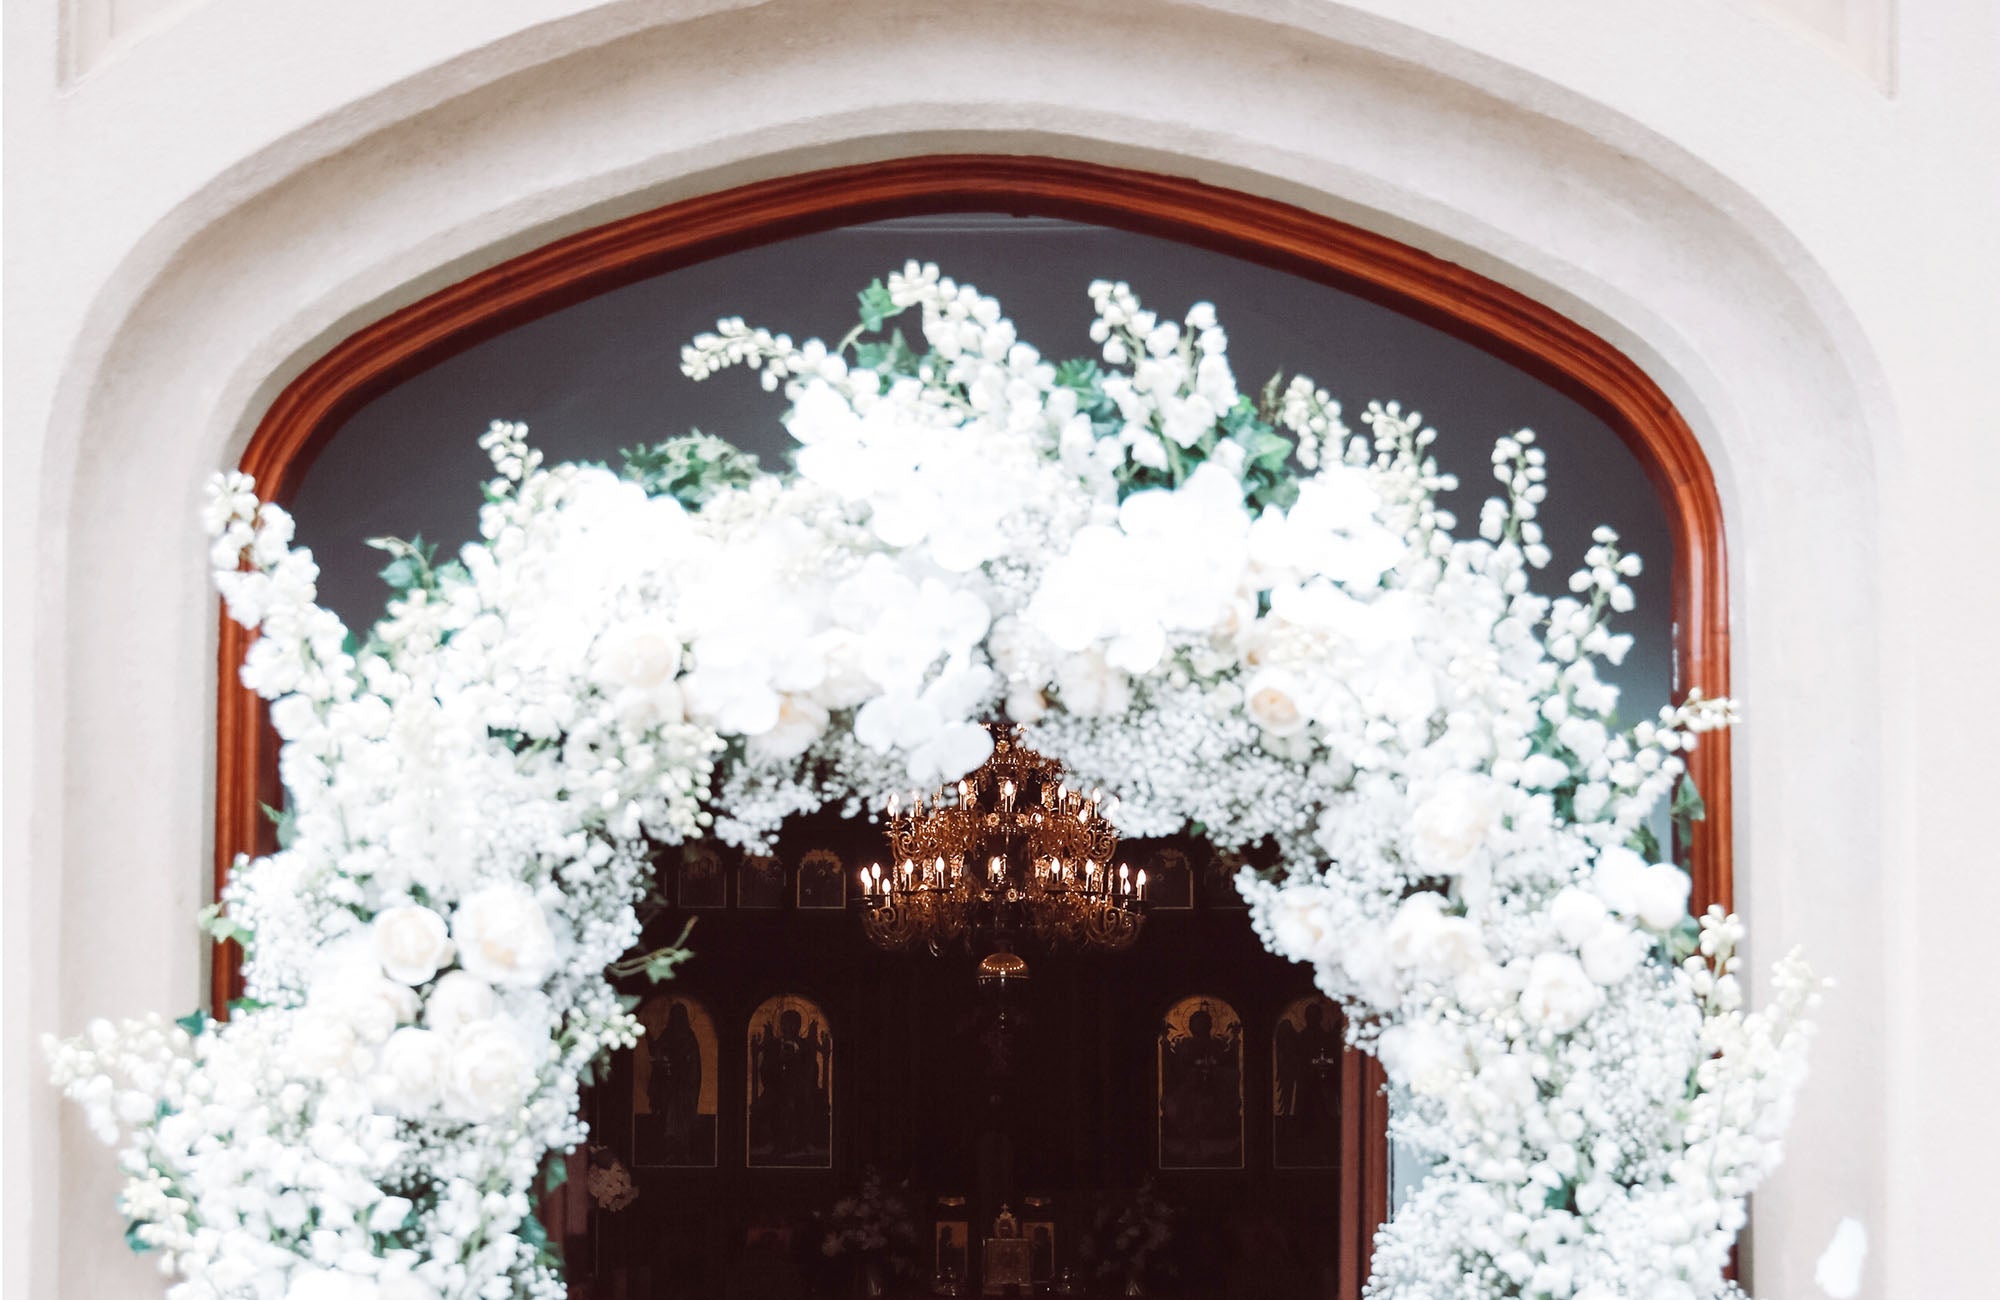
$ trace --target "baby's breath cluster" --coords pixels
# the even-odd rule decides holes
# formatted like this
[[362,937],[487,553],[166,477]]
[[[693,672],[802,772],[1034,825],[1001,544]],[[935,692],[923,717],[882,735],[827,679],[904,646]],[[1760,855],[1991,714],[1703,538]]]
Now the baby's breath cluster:
[[549,1157],[579,1143],[578,1079],[640,1032],[606,970],[670,972],[675,954],[633,951],[658,849],[702,835],[759,846],[789,818],[823,808],[865,817],[897,789],[956,779],[989,756],[988,722],[1005,716],[1087,781],[1123,796],[1110,814],[1133,835],[1193,830],[1272,869],[1239,877],[1257,932],[1347,1006],[1353,1040],[1379,1054],[1398,1098],[1396,1134],[1435,1169],[1379,1239],[1373,1294],[1403,1297],[1717,1297],[1747,1195],[1776,1160],[1819,986],[1796,958],[1779,965],[1772,1007],[1744,1008],[1733,916],[1688,914],[1689,876],[1650,839],[1649,812],[1664,799],[1694,816],[1683,755],[1735,708],[1697,693],[1628,729],[1599,666],[1621,661],[1638,560],[1601,528],[1564,592],[1542,590],[1547,459],[1527,429],[1499,440],[1476,537],[1457,537],[1431,426],[1396,403],[1369,403],[1353,432],[1333,397],[1303,377],[1239,392],[1214,306],[1163,319],[1122,282],[1090,285],[1098,356],[1053,363],[1021,339],[994,299],[915,262],[861,293],[862,327],[833,346],[725,320],[682,353],[694,379],[746,366],[787,399],[793,464],[774,474],[716,439],[694,437],[628,453],[626,470],[545,462],[516,424],[493,425],[479,539],[443,562],[423,544],[382,539],[395,599],[363,640],[314,602],[315,564],[241,474],[218,477],[207,512],[217,583],[236,619],[259,630],[241,677],[269,702],[286,793],[277,852],[238,862],[209,927],[245,944],[248,1003],[226,1022],[100,1024],[50,1050],[56,1079],[122,1153],[130,1244],[156,1253],[180,1300],[490,1300],[561,1295],[560,1269],[531,1212]]

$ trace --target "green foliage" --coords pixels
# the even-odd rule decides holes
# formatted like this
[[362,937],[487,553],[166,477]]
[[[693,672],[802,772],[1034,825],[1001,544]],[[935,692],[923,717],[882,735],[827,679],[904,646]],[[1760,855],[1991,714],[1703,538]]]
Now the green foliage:
[[569,1176],[567,1153],[552,1149],[544,1154],[542,1165],[537,1179],[540,1195],[545,1196],[551,1195],[567,1183]]
[[858,306],[861,323],[865,330],[872,333],[880,330],[885,321],[898,315],[906,309],[895,304],[881,279],[877,278],[857,294]]
[[175,1023],[192,1037],[199,1037],[205,1030],[209,1022],[209,1018],[205,1011],[198,1009],[185,1016],[176,1019]]
[[368,538],[367,545],[391,555],[392,559],[378,574],[398,597],[414,590],[434,591],[438,584],[438,573],[433,565],[437,547],[434,543],[426,543],[420,533],[407,541],[392,537]]
[[125,1242],[129,1250],[135,1254],[143,1254],[155,1249],[152,1245],[141,1239],[138,1235],[144,1224],[134,1221],[128,1223],[124,1235]]
[[856,365],[881,374],[914,377],[918,375],[923,358],[910,347],[902,331],[897,328],[886,341],[857,341],[854,347]]
[[624,449],[622,476],[639,484],[650,496],[670,495],[690,509],[697,509],[719,492],[742,487],[754,480],[760,471],[757,458],[723,439],[697,431],[647,447]]
[[248,950],[254,935],[250,928],[225,913],[220,902],[208,904],[198,913],[197,920],[201,929],[217,942],[235,941]]
[[276,807],[259,802],[260,812],[274,825],[277,844],[281,849],[291,847],[295,834],[295,816],[289,808]]

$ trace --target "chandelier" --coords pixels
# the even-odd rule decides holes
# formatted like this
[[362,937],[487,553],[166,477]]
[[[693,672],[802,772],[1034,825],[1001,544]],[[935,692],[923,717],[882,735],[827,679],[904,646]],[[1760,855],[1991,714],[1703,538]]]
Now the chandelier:
[[862,916],[866,937],[880,948],[899,950],[920,943],[936,953],[950,940],[990,941],[1006,953],[1017,939],[1032,938],[1048,946],[1119,950],[1136,941],[1145,905],[1146,873],[1111,863],[1120,839],[1103,813],[1101,791],[1072,790],[1062,781],[1063,765],[1021,744],[1013,726],[994,726],[994,753],[975,773],[928,795],[891,796],[886,807],[890,867],[875,863],[861,872]]

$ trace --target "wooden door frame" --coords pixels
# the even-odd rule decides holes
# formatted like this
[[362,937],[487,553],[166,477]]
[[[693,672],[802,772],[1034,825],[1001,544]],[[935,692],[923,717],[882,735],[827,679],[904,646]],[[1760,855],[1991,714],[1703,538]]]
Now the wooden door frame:
[[[319,451],[350,414],[394,385],[485,339],[586,298],[680,266],[799,235],[855,223],[920,214],[983,211],[1066,218],[1170,239],[1242,258],[1360,295],[1465,340],[1554,386],[1607,422],[1643,464],[1666,513],[1674,550],[1675,680],[1720,696],[1729,690],[1726,570],[1721,506],[1709,464],[1688,424],[1641,367],[1594,333],[1540,303],[1479,274],[1376,233],[1276,201],[1182,178],[1067,160],[1019,156],[935,155],[850,166],[763,181],[661,207],[580,232],[490,267],[361,329],[334,346],[286,387],[259,422],[238,465],[270,500],[289,501]],[[218,891],[237,855],[269,852],[274,844],[259,805],[278,803],[277,744],[261,703],[236,677],[252,635],[224,616],[219,643],[215,880]],[[1372,1059],[1349,1083],[1343,1192],[1363,1213],[1343,1230],[1339,1293],[1358,1297],[1375,1231],[1388,1212],[1387,1106],[1379,1068]],[[1727,733],[1712,733],[1689,761],[1709,809],[1691,844],[1696,907],[1732,901],[1731,790]],[[221,1009],[240,987],[239,952],[222,944],[213,966],[212,1000]]]

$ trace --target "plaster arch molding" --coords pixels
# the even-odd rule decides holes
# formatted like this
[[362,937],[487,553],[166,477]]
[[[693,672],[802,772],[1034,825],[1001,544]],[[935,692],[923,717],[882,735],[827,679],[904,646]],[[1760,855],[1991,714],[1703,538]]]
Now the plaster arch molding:
[[[61,634],[43,680],[62,683],[57,763],[69,791],[121,790],[115,815],[79,797],[61,805],[55,960],[62,1026],[129,1007],[135,986],[177,1014],[200,988],[202,951],[183,919],[203,901],[210,822],[211,691],[159,684],[212,682],[215,627],[196,508],[207,473],[232,462],[280,388],[340,338],[443,285],[562,235],[678,199],[839,164],[939,152],[1039,154],[1181,175],[1334,216],[1460,263],[1556,308],[1627,352],[1668,392],[1699,437],[1718,478],[1731,545],[1734,691],[1748,701],[1750,724],[1736,741],[1738,901],[1772,951],[1807,942],[1839,979],[1844,1013],[1824,1028],[1789,1164],[1759,1197],[1752,1264],[1760,1294],[1805,1295],[1811,1259],[1840,1214],[1878,1215],[1886,1130],[1884,1066],[1858,1028],[1877,1020],[1880,956],[1869,929],[1879,822],[1874,721],[1814,708],[1816,699],[1872,694],[1874,668],[1822,682],[1792,652],[1867,624],[1875,608],[1872,372],[1834,295],[1748,200],[1658,142],[1653,166],[1628,151],[1636,129],[1553,88],[1482,89],[1301,27],[1187,9],[1134,35],[1113,11],[917,21],[888,3],[879,19],[810,26],[792,5],[668,23],[601,45],[601,25],[542,31],[540,60],[471,87],[448,65],[346,114],[352,140],[317,128],[243,163],[184,204],[135,248],[96,305],[58,397],[47,491],[61,525]],[[33,1244],[41,1294],[138,1297],[158,1288],[144,1264],[96,1248],[117,1233],[112,1164],[45,1090],[35,1177],[58,1194],[60,1230]],[[134,843],[179,869],[131,871]],[[1231,93],[1194,102],[1187,85],[1228,85]],[[1567,123],[1529,105],[1559,103]]]

